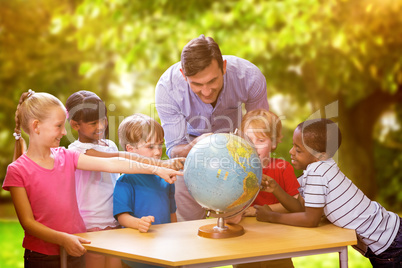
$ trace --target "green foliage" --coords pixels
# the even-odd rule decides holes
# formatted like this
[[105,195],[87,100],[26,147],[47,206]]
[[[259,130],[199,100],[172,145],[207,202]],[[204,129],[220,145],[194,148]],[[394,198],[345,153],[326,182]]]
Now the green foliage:
[[0,266],[3,268],[15,268],[24,267],[23,258],[24,250],[22,247],[22,240],[24,236],[23,230],[20,224],[16,221],[8,221],[0,220],[0,248],[2,249],[0,252]]
[[[400,49],[396,49],[402,42],[401,26],[401,1],[324,1],[265,1],[249,0],[216,2],[212,1],[186,1],[184,5],[178,1],[126,1],[109,2],[83,1],[70,21],[77,29],[75,36],[80,50],[98,63],[92,65],[92,70],[111,60],[115,62],[117,71],[153,70],[162,72],[173,63],[179,60],[181,49],[189,40],[202,33],[213,36],[220,45],[224,54],[234,54],[248,59],[258,65],[270,81],[271,86],[285,92],[296,94],[300,101],[305,101],[307,97],[303,91],[316,90],[335,95],[339,93],[347,97],[350,106],[377,89],[393,93],[397,91],[402,79]],[[312,75],[316,76],[314,88],[310,89],[310,84],[304,80]],[[297,74],[298,69],[309,74],[303,75]]]
[[[401,152],[402,148],[402,136],[400,132],[401,123],[399,123],[399,130],[397,124],[391,122],[391,129],[385,129],[378,126],[376,130],[381,138],[381,140],[376,142],[375,147],[376,169],[378,170],[377,183],[379,186],[379,201],[383,204],[385,204],[387,209],[394,211],[401,211],[402,197],[402,156]],[[402,105],[399,103],[390,111],[395,110],[395,119],[397,122],[401,122],[402,116]],[[389,117],[393,113],[388,113]],[[392,121],[392,117],[387,119]]]
[[378,201],[382,204],[389,210],[398,212],[401,211],[402,197],[402,156],[399,149],[389,149],[380,144],[377,144],[376,153],[376,158],[380,160],[376,163],[376,167],[378,171],[377,184],[379,187],[379,196]]
[[[14,114],[21,93],[31,88],[36,91],[45,91],[55,95],[64,102],[71,93],[84,89],[97,93],[107,104],[112,140],[117,141],[116,129],[123,117],[138,111],[157,117],[153,104],[154,87],[162,73],[171,65],[180,60],[181,49],[189,40],[202,34],[213,37],[220,46],[223,54],[239,56],[249,60],[258,66],[267,78],[269,98],[280,92],[290,99],[289,104],[280,103],[285,120],[284,139],[273,156],[288,159],[293,127],[313,112],[335,100],[340,100],[340,121],[346,121],[354,115],[356,120],[345,126],[345,132],[360,133],[357,137],[344,136],[346,144],[352,144],[342,153],[352,156],[359,173],[364,169],[370,174],[377,174],[375,178],[379,189],[379,201],[391,210],[400,211],[402,178],[401,169],[401,128],[392,130],[384,139],[380,139],[383,127],[377,120],[385,110],[396,114],[397,122],[402,125],[401,105],[391,106],[401,102],[402,79],[402,0],[281,0],[182,1],[156,0],[152,1],[124,0],[101,1],[93,0],[14,0],[0,2],[0,149],[0,181],[4,177],[7,165],[12,161]],[[0,245],[3,249],[0,258],[1,267],[22,267],[22,231],[20,227],[4,227],[10,223],[0,223]],[[326,255],[320,255],[306,261],[295,261],[295,266],[310,267],[333,267],[337,262],[324,266]],[[351,267],[370,267],[358,265],[362,259],[360,255],[352,262],[356,252],[349,253]],[[359,186],[376,185],[369,177],[361,176],[363,181]],[[70,135],[61,141],[66,147],[74,136],[66,123]],[[367,155],[374,155],[375,162],[363,163],[361,159]],[[357,149],[369,148],[375,140],[375,151]],[[376,129],[364,128],[377,122]],[[369,144],[361,144],[366,136]],[[19,237],[10,237],[13,233]]]
[[[327,254],[307,256],[305,257],[292,258],[293,263],[294,267],[313,268],[339,267],[339,253],[329,253]],[[372,267],[370,261],[355,250],[351,247],[348,247],[348,266],[355,268],[368,268]]]
[[[31,88],[36,91],[45,91],[55,95],[64,102],[71,93],[82,89],[94,91],[105,101],[109,109],[110,137],[117,142],[116,130],[123,117],[138,111],[157,117],[154,105],[154,88],[161,74],[171,65],[180,60],[181,49],[191,39],[201,34],[214,37],[224,54],[231,54],[248,59],[259,67],[267,78],[269,98],[279,93],[290,97],[291,109],[283,109],[286,116],[285,124],[289,129],[323,106],[339,100],[339,121],[342,125],[345,142],[349,148],[345,148],[341,155],[351,155],[354,163],[346,166],[346,172],[363,189],[375,184],[374,153],[372,147],[373,140],[378,138],[373,130],[373,125],[392,104],[402,100],[402,0],[297,0],[271,1],[251,0],[213,1],[121,0],[106,1],[84,0],[63,1],[45,0],[19,0],[15,1],[0,1],[0,86],[2,93],[0,97],[0,178],[4,177],[7,165],[11,160],[13,148],[13,132],[15,108],[21,93]],[[368,170],[363,183],[355,173],[363,167]],[[277,157],[287,156],[290,140],[280,145],[285,149]],[[69,129],[69,138],[63,138],[62,145],[66,146],[72,141]],[[381,167],[391,172],[395,166],[385,163]],[[393,175],[392,184],[397,184],[397,178]],[[368,155],[365,163],[361,155]],[[389,154],[384,147],[383,154]]]
[[[372,127],[386,107],[398,98],[381,100],[382,104],[374,110],[369,108],[377,103],[367,104],[366,99],[377,94],[392,95],[402,91],[401,69],[402,27],[394,27],[402,24],[402,17],[397,15],[402,11],[402,1],[346,1],[332,0],[323,2],[315,0],[260,1],[254,0],[224,1],[187,1],[183,3],[176,1],[122,1],[103,2],[86,0],[82,2],[72,16],[68,13],[69,22],[65,28],[73,27],[77,30],[73,36],[82,54],[86,56],[80,69],[83,74],[104,77],[107,71],[107,81],[115,81],[121,72],[134,73],[154,86],[164,70],[179,60],[182,47],[191,39],[201,34],[212,36],[220,45],[223,54],[232,54],[248,59],[259,67],[267,78],[270,97],[277,93],[288,94],[301,105],[310,101],[313,112],[334,101],[340,101],[339,115],[354,113],[355,117],[341,119],[345,140],[356,140],[359,150],[344,149],[354,155],[353,161],[362,162],[357,165],[344,165],[347,172],[356,183],[374,197],[374,170],[368,170],[367,183],[363,183],[356,174],[362,166],[374,167],[372,147],[366,144],[373,141],[357,138],[364,133],[372,133]],[[152,94],[152,86],[137,83],[133,86],[136,97]],[[358,160],[361,152],[370,156],[364,160]],[[357,129],[360,133],[352,131],[357,122],[362,122]],[[108,87],[103,85],[101,91]]]
[[77,69],[80,58],[75,45],[69,38],[63,38],[71,35],[70,29],[63,29],[58,35],[53,33],[50,28],[51,21],[61,13],[69,12],[71,2],[60,2],[46,0],[34,1],[19,1],[0,1],[0,45],[0,86],[1,90],[0,103],[0,133],[2,149],[0,151],[0,179],[4,177],[7,165],[12,161],[14,139],[12,135],[15,123],[14,115],[21,93],[31,88],[36,92],[44,91],[55,95],[62,99],[74,88],[78,87],[78,76]]

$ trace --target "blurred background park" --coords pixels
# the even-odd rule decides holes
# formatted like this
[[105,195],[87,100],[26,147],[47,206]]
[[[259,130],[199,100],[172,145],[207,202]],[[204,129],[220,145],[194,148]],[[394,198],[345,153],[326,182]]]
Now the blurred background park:
[[[21,93],[30,89],[55,95],[64,102],[71,93],[80,90],[93,91],[104,100],[108,108],[110,139],[118,143],[116,129],[124,117],[136,112],[140,112],[158,118],[154,104],[154,89],[159,78],[168,67],[179,61],[182,48],[187,42],[201,34],[213,37],[225,55],[235,55],[246,59],[257,65],[266,77],[268,97],[271,109],[282,118],[285,138],[273,155],[288,160],[293,129],[300,122],[312,117],[328,117],[339,123],[344,140],[336,159],[344,173],[371,198],[378,201],[386,208],[401,214],[402,210],[402,19],[402,0],[267,0],[187,1],[165,0],[144,1],[136,0],[0,0],[0,183],[4,178],[7,166],[12,160],[14,141],[14,114]],[[0,215],[3,219],[0,223],[0,267],[22,267],[22,231],[15,219],[8,192],[0,190]],[[314,262],[301,260],[298,267],[332,267],[325,264],[328,258],[317,256]],[[76,137],[67,124],[68,134],[61,142],[66,147]],[[352,267],[370,267],[363,257],[352,254],[358,261]]]

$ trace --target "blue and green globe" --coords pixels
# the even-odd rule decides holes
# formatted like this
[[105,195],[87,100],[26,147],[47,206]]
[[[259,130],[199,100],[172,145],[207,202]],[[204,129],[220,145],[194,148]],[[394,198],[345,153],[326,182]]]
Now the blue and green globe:
[[192,196],[202,207],[219,214],[225,213],[226,215],[240,211],[248,207],[252,202],[258,193],[261,182],[262,170],[260,160],[256,152],[250,143],[240,137],[233,134],[213,134],[199,141],[190,151],[186,159],[184,169],[184,179],[189,192]]

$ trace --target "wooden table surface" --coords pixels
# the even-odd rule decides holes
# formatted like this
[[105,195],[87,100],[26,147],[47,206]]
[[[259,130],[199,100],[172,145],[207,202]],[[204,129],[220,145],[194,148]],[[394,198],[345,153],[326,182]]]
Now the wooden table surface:
[[342,229],[326,222],[315,228],[296,227],[278,224],[274,224],[256,221],[252,216],[242,220],[240,224],[245,228],[245,234],[236,238],[214,239],[199,237],[197,234],[199,226],[216,223],[216,219],[211,219],[164,224],[152,226],[148,233],[140,233],[136,230],[127,228],[79,234],[77,235],[91,240],[91,244],[84,245],[89,251],[116,256],[121,258],[164,266],[180,266],[210,263],[224,264],[224,261],[236,260],[263,256],[289,253],[293,256],[301,256],[300,252],[313,251],[327,248],[344,247],[357,244],[355,230]]

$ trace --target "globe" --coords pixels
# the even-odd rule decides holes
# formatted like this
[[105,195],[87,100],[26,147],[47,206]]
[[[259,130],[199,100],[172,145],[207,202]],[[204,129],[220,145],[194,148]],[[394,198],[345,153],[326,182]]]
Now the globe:
[[[231,134],[213,134],[199,141],[190,151],[186,159],[184,167],[184,180],[190,194],[200,205],[209,211],[213,211],[212,215],[216,217],[226,217],[234,215],[245,209],[252,203],[259,191],[262,177],[262,170],[260,160],[255,150],[251,144],[237,135]],[[225,229],[218,220],[218,227]]]

